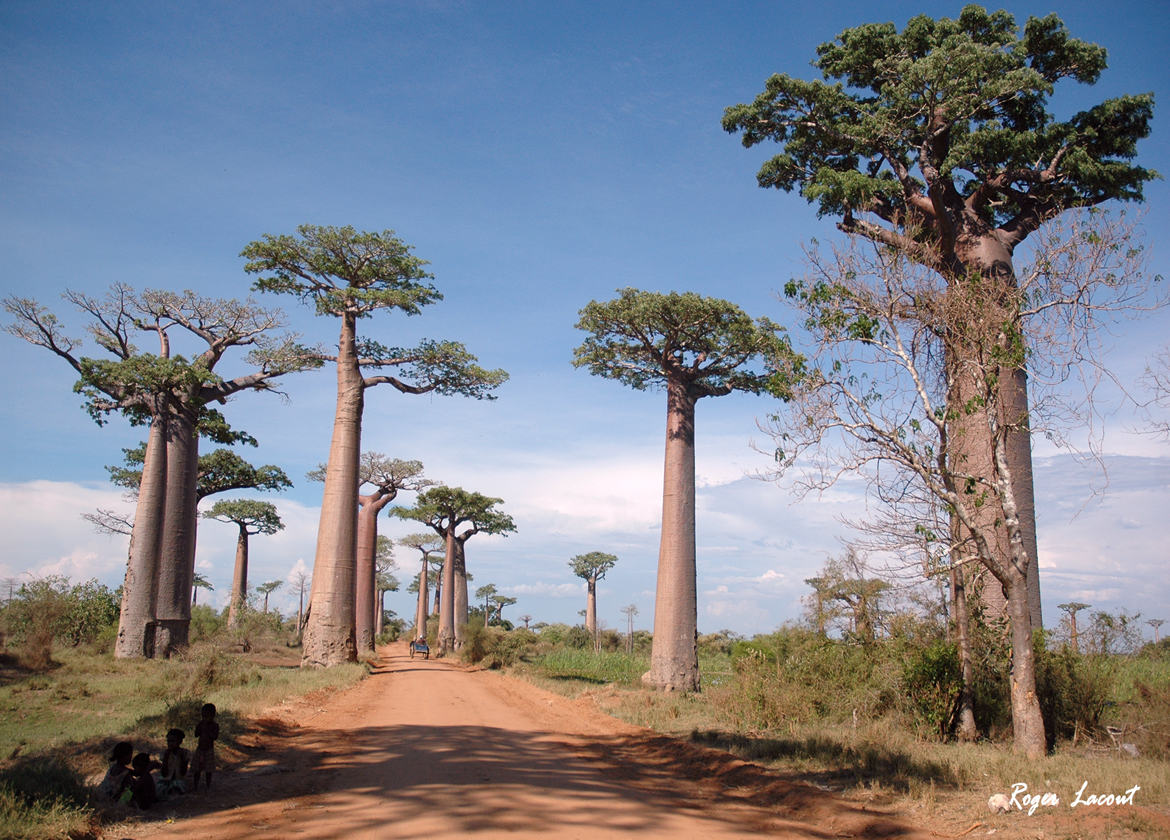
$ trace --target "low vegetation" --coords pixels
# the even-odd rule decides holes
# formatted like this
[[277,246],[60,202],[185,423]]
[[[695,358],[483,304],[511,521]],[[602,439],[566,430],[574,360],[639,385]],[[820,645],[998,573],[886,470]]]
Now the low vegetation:
[[223,752],[230,762],[237,739],[246,732],[249,718],[289,697],[353,684],[368,672],[362,663],[325,670],[300,670],[295,628],[275,613],[246,610],[238,627],[228,630],[225,615],[202,604],[193,608],[192,645],[184,654],[167,660],[115,659],[112,652],[117,616],[115,594],[93,582],[75,586],[57,577],[27,584],[0,608],[0,818],[0,838],[80,838],[97,836],[103,820],[120,816],[94,797],[93,785],[103,774],[112,745],[124,739],[155,755],[162,750],[165,730],[177,726],[191,733],[203,702],[217,705]]
[[1035,649],[1050,752],[1038,763],[1010,751],[1010,700],[1003,654],[994,648],[991,628],[980,646],[977,709],[981,729],[978,743],[961,743],[954,736],[958,681],[955,649],[927,624],[905,623],[901,632],[863,644],[851,638],[831,638],[797,626],[747,640],[726,632],[700,637],[699,651],[703,684],[701,693],[663,693],[643,690],[640,677],[649,666],[648,643],[637,638],[630,654],[618,633],[597,646],[581,626],[547,625],[528,631],[480,633],[472,660],[511,671],[547,689],[572,696],[591,696],[602,710],[630,722],[727,751],[828,788],[866,797],[878,793],[912,798],[914,805],[934,804],[950,792],[960,794],[1009,791],[1014,783],[1027,782],[1032,790],[1058,790],[1069,798],[1087,780],[1089,790],[1123,791],[1140,782],[1142,803],[1170,804],[1170,643],[1150,644],[1124,654],[1077,653],[1038,634]]

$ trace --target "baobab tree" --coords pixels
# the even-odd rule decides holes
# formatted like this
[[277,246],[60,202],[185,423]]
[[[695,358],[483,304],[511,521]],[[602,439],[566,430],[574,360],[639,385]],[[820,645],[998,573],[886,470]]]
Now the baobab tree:
[[[369,487],[368,493],[359,491],[358,504],[355,567],[355,638],[359,653],[373,653],[375,633],[375,553],[379,538],[377,531],[378,516],[403,490],[418,491],[434,483],[422,477],[423,464],[415,460],[392,459],[381,453],[364,452],[359,463],[359,488]],[[327,469],[324,465],[307,475],[311,480],[324,481]]]
[[668,395],[662,518],[651,666],[643,681],[662,690],[698,691],[694,435],[695,407],[698,399],[741,391],[760,394],[770,382],[778,393],[789,378],[796,360],[778,325],[766,319],[753,320],[732,303],[691,293],[662,294],[626,288],[612,302],[591,302],[581,310],[577,328],[590,334],[574,352],[574,365],[635,388],[664,387]]
[[1156,646],[1159,642],[1159,629],[1165,622],[1165,620],[1159,619],[1149,619],[1145,622],[1153,629],[1154,637],[1153,641]]
[[299,641],[304,622],[304,601],[305,589],[310,579],[308,575],[305,571],[299,569],[289,577],[290,584],[298,591],[297,639]]
[[480,587],[475,590],[475,597],[483,602],[484,627],[488,626],[491,613],[491,598],[496,595],[498,591],[494,584],[487,584]]
[[627,629],[626,650],[627,654],[633,654],[633,626],[634,618],[639,612],[636,604],[629,604],[620,610],[626,615],[627,621]]
[[[3,305],[15,319],[8,331],[63,358],[80,376],[75,388],[84,397],[86,410],[101,424],[110,413],[122,413],[132,424],[149,426],[129,554],[115,655],[119,657],[165,656],[186,645],[188,638],[197,518],[198,442],[200,431],[219,443],[234,443],[248,436],[233,432],[212,405],[245,390],[272,390],[274,378],[320,364],[289,336],[274,337],[272,332],[283,324],[281,312],[264,310],[253,302],[204,298],[188,290],[182,294],[151,289],[140,293],[123,284],[115,284],[103,299],[68,291],[64,298],[91,318],[90,331],[108,358],[80,357],[81,342],[68,337],[58,318],[34,300],[10,296]],[[231,348],[246,348],[252,371],[228,380],[213,371]],[[189,359],[172,351],[173,335],[197,339],[205,348]],[[157,353],[139,352],[133,340],[140,334],[157,340]]]
[[596,551],[572,557],[567,563],[574,574],[584,580],[587,586],[586,629],[594,639],[596,645],[598,634],[596,611],[596,590],[598,581],[604,578],[606,572],[618,561],[616,555]]
[[193,576],[192,589],[192,605],[194,606],[197,601],[197,593],[198,589],[202,588],[210,591],[214,591],[214,585],[201,573],[195,572]]
[[464,548],[468,539],[478,533],[506,535],[517,530],[512,518],[495,507],[504,500],[465,490],[441,485],[429,488],[420,493],[413,508],[394,508],[391,513],[402,518],[418,521],[429,527],[444,541],[445,551],[441,587],[442,598],[439,613],[438,645],[442,654],[461,647],[467,618],[467,580]]
[[431,556],[438,553],[444,549],[444,543],[438,535],[415,533],[399,539],[399,544],[413,548],[421,553],[421,568],[414,585],[418,595],[417,601],[413,639],[425,638],[428,613],[428,585],[430,578],[430,564]]
[[241,255],[248,260],[244,271],[259,276],[253,287],[264,292],[291,294],[314,304],[317,314],[340,320],[337,354],[321,353],[319,359],[336,364],[337,394],[332,440],[326,470],[308,618],[304,637],[302,666],[327,666],[356,659],[354,599],[358,496],[362,417],[366,390],[384,383],[405,394],[458,394],[487,400],[508,375],[502,370],[484,370],[460,343],[426,340],[414,348],[391,347],[357,336],[357,322],[382,310],[396,310],[411,316],[441,298],[421,260],[392,231],[359,233],[351,227],[301,226],[295,235],[267,236],[246,246]]
[[526,630],[528,630],[530,622],[533,617],[529,614],[518,616],[518,620],[522,621]]
[[[502,624],[503,620],[502,615],[503,608],[517,603],[517,599],[513,597],[496,594],[490,597],[490,602],[494,608],[495,618],[495,622]],[[486,616],[485,614],[485,627],[486,625]]]
[[1059,604],[1058,608],[1065,612],[1068,619],[1070,635],[1070,644],[1074,653],[1079,653],[1079,636],[1077,620],[1077,613],[1090,607],[1090,604],[1078,602],[1066,602],[1068,603]]
[[375,594],[374,598],[375,608],[375,614],[373,632],[375,638],[381,635],[386,611],[384,601],[386,593],[398,590],[400,584],[393,572],[398,566],[393,554],[393,542],[387,537],[378,534],[375,558]]
[[259,585],[255,588],[263,595],[263,613],[267,615],[270,594],[280,588],[283,584],[283,580],[272,580]]
[[246,601],[249,552],[249,536],[258,534],[271,535],[285,528],[275,506],[268,502],[244,499],[218,501],[210,510],[203,512],[203,517],[238,526],[238,534],[232,585],[230,593],[227,626],[232,629],[238,626]]
[[[1143,186],[1157,173],[1133,164],[1139,140],[1149,134],[1154,95],[1131,95],[1110,99],[1061,121],[1047,110],[1048,98],[1062,79],[1093,85],[1106,67],[1105,49],[1071,37],[1057,15],[1028,19],[1021,35],[1012,14],[967,5],[956,20],[914,16],[899,33],[892,23],[868,24],[843,31],[836,40],[820,45],[815,62],[824,79],[807,81],[780,74],[771,76],[754,102],[727,108],[722,123],[726,131],[741,134],[745,148],[773,140],[782,152],[764,163],[756,176],[760,186],[800,192],[822,215],[839,218],[839,230],[890,248],[941,276],[958,301],[970,301],[974,319],[991,293],[1014,297],[1014,251],[1043,225],[1074,208],[1094,207],[1110,200],[1141,201]],[[1027,566],[1029,610],[1034,629],[1042,626],[1030,441],[1028,382],[1023,352],[1005,356],[996,375],[1004,382],[998,418],[987,419],[979,401],[980,382],[961,375],[953,376],[954,404],[972,407],[949,418],[954,430],[949,454],[958,469],[989,481],[995,469],[987,428],[998,423],[1009,428],[1007,458]],[[956,374],[979,365],[980,348],[947,340],[942,348]],[[1000,523],[992,547],[1004,563],[1012,552],[1006,524]],[[983,593],[989,607],[1004,615],[1007,597],[998,586],[987,586]],[[953,523],[966,543],[975,541],[964,522]],[[1006,325],[1009,334],[1023,335],[1019,322]],[[997,523],[992,519],[979,525],[984,534]],[[995,516],[985,508],[977,516]]]

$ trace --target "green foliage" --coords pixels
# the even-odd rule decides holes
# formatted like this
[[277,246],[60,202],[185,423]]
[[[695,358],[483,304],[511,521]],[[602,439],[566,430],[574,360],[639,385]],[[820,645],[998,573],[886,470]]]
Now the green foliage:
[[638,390],[665,385],[669,380],[684,383],[693,397],[725,395],[734,391],[760,393],[769,387],[779,392],[778,382],[790,382],[801,361],[782,334],[784,329],[765,317],[754,321],[738,307],[724,300],[703,297],[694,293],[656,293],[627,288],[619,290],[619,298],[606,302],[592,301],[581,310],[577,328],[591,334],[574,351],[573,366],[587,368],[591,374],[614,379]]
[[80,836],[90,830],[96,822],[96,815],[91,805],[89,791],[79,773],[59,758],[47,756],[20,758],[0,769],[0,840],[48,840],[52,838]]
[[618,560],[616,555],[596,551],[574,556],[567,562],[574,575],[594,584],[604,578],[606,573]]
[[1078,654],[1064,646],[1054,651],[1046,648],[1044,634],[1038,631],[1035,641],[1037,692],[1043,714],[1048,745],[1051,749],[1058,741],[1076,738],[1083,734],[1099,734],[1104,723],[1103,719],[1112,699],[1115,685],[1115,662],[1104,656]]
[[722,124],[727,132],[739,132],[746,148],[770,140],[781,145],[781,152],[760,167],[758,184],[790,191],[796,189],[824,215],[845,217],[845,225],[867,232],[852,219],[856,211],[872,212],[886,222],[911,228],[930,217],[919,209],[927,187],[953,211],[968,197],[984,221],[1001,226],[1020,214],[1035,213],[1050,218],[1066,208],[1094,205],[1111,198],[1141,200],[1143,184],[1158,175],[1133,164],[1138,140],[1148,135],[1153,106],[1153,94],[1117,97],[1059,122],[1045,107],[1057,81],[1066,78],[1093,84],[1106,66],[1104,49],[1071,37],[1058,17],[1029,18],[1021,36],[1012,15],[968,5],[955,20],[918,15],[899,33],[892,24],[868,24],[843,31],[835,41],[820,45],[815,63],[824,80],[805,81],[781,74],[771,76],[756,101],[727,108]]
[[574,680],[594,684],[613,684],[627,686],[639,686],[641,677],[648,667],[648,659],[644,656],[632,656],[619,652],[607,652],[595,653],[591,650],[554,648],[535,659],[533,664],[538,673],[559,680]]
[[[245,272],[260,275],[253,285],[259,291],[296,295],[302,302],[315,304],[317,314],[357,320],[382,309],[396,309],[409,315],[418,314],[422,307],[442,300],[442,296],[429,281],[433,277],[424,269],[427,263],[411,254],[411,247],[397,238],[393,231],[359,232],[352,227],[303,225],[297,228],[297,235],[265,236],[245,247],[241,254],[246,259]],[[405,392],[459,394],[482,399],[494,399],[490,392],[508,379],[505,371],[483,369],[463,346],[457,342],[424,340],[415,348],[388,347],[374,340],[358,340],[356,347],[360,367],[393,368],[406,378],[406,383],[390,375],[373,377],[367,385],[389,382]],[[320,353],[318,361],[333,358]]]
[[218,500],[211,509],[203,512],[202,517],[237,525],[243,533],[250,535],[260,534],[271,535],[283,529],[284,525],[279,516],[275,505],[269,502],[246,499]]
[[905,700],[917,723],[927,732],[939,739],[945,738],[952,728],[962,685],[961,673],[957,647],[953,644],[940,639],[911,652],[903,667],[902,682]]
[[226,625],[226,618],[208,604],[196,604],[191,607],[191,620],[189,630],[190,642],[195,643],[211,638],[221,631]]
[[0,609],[0,625],[6,637],[16,646],[21,659],[28,668],[41,669],[49,666],[53,641],[73,646],[97,642],[118,619],[119,603],[113,591],[93,579],[73,586],[64,576],[49,576],[23,584],[11,600]]
[[466,523],[470,527],[458,536],[480,533],[497,534],[505,536],[517,529],[510,516],[494,508],[498,504],[503,504],[503,499],[490,497],[458,487],[435,486],[418,493],[414,508],[395,507],[391,509],[392,515],[421,522],[435,529],[437,533],[444,534]]

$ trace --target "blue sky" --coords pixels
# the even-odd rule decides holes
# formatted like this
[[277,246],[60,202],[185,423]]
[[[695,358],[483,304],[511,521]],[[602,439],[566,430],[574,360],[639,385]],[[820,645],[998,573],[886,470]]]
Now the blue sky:
[[[815,47],[851,24],[958,13],[961,3],[626,3],[589,2],[63,3],[5,1],[0,14],[0,289],[51,304],[78,335],[82,322],[58,297],[67,287],[96,294],[115,282],[240,298],[249,292],[239,253],[248,241],[307,222],[394,230],[428,261],[446,300],[413,319],[387,314],[362,325],[389,344],[428,337],[462,340],[488,366],[506,368],[512,377],[493,403],[400,394],[383,387],[368,393],[363,448],[424,462],[429,477],[503,498],[520,529],[508,539],[476,537],[467,546],[473,587],[488,582],[520,600],[509,612],[545,621],[576,621],[585,593],[565,564],[574,554],[603,549],[621,558],[599,589],[599,618],[605,626],[624,627],[621,605],[639,606],[638,627],[651,625],[660,504],[664,397],[596,379],[570,366],[578,308],[623,286],[699,292],[729,298],[751,313],[793,323],[774,292],[801,270],[800,243],[837,234],[799,197],[757,188],[753,176],[770,149],[745,150],[719,127],[724,107],[753,98],[773,71],[811,77]],[[766,399],[736,396],[700,402],[698,420],[700,629],[763,633],[799,615],[804,583],[849,536],[837,519],[865,509],[860,482],[847,482],[820,498],[795,501],[790,488],[748,477],[769,465],[750,442],[769,448],[755,421],[772,409]],[[103,470],[141,437],[118,419],[98,429],[79,407],[69,367],[43,350],[1,335],[4,451],[0,464],[0,579],[52,572],[120,583],[125,541],[94,534],[79,515],[98,506],[129,509]],[[1036,459],[1043,592],[1050,623],[1065,599],[1157,617],[1170,599],[1167,564],[1170,444],[1138,433],[1143,418],[1123,407],[1105,418],[1108,481],[1038,440]],[[248,459],[283,466],[297,487],[274,498],[288,526],[285,533],[253,541],[250,579],[259,583],[311,567],[320,488],[302,477],[326,457],[334,401],[332,376],[325,372],[286,379],[286,399],[246,394],[227,406],[229,419],[261,440]],[[1018,18],[1057,10],[1072,32],[1108,47],[1111,66],[1097,86],[1061,92],[1056,107],[1069,111],[1117,94],[1155,91],[1164,110],[1170,90],[1163,56],[1170,20],[1159,2],[1008,3]],[[1164,312],[1115,328],[1107,361],[1124,382],[1133,382],[1168,336]],[[230,580],[235,531],[227,525],[202,523],[197,563],[222,603]],[[1170,192],[1161,180],[1148,188],[1144,225],[1151,235],[1153,269],[1168,274],[1163,242]],[[268,298],[311,341],[335,341],[335,326],[288,301]],[[1170,173],[1164,117],[1159,110],[1141,162]],[[408,548],[398,550],[402,579],[417,568]],[[394,594],[387,605],[409,615],[409,595]],[[392,538],[411,529],[385,518],[381,530]],[[221,373],[243,371],[239,360],[227,360]]]

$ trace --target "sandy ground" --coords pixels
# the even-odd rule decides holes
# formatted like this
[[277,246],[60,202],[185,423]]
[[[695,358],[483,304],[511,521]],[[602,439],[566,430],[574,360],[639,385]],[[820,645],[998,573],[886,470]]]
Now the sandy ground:
[[618,721],[598,712],[590,701],[573,701],[495,673],[469,670],[438,660],[410,659],[404,645],[385,648],[374,675],[353,688],[318,700],[300,700],[271,711],[240,741],[250,758],[216,774],[213,789],[159,805],[142,820],[117,826],[106,837],[159,840],[261,838],[437,838],[468,834],[486,840],[501,837],[614,838],[721,838],[765,835],[788,838],[895,837],[911,840],[941,835],[916,828],[903,819],[777,776],[720,752],[696,747]]

